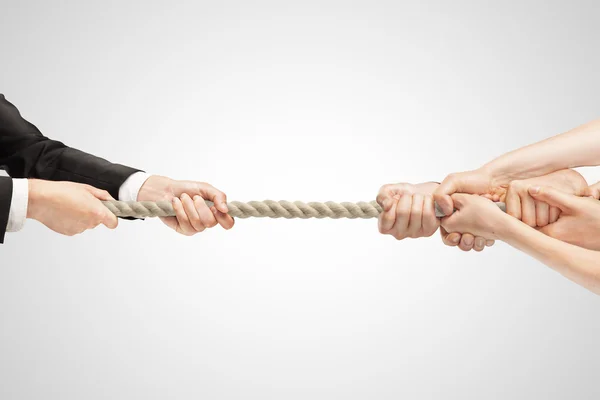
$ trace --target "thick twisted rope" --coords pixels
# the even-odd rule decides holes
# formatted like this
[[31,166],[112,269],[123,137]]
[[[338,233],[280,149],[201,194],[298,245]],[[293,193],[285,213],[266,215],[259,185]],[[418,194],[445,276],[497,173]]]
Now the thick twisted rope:
[[[382,210],[378,203],[374,201],[353,203],[349,202],[338,203],[329,201],[324,203],[318,202],[305,203],[298,201],[294,202],[266,200],[264,201],[251,201],[246,203],[237,201],[227,203],[230,216],[237,218],[263,217],[274,218],[284,218],[288,219],[297,218],[307,219],[312,218],[330,218],[334,219],[347,218],[354,219],[358,218],[365,219],[378,217]],[[124,217],[143,218],[176,216],[171,203],[166,201],[160,202],[138,202],[104,201],[104,205],[114,214],[118,217]],[[440,218],[446,216],[436,203],[435,206],[436,217]],[[505,212],[505,203],[496,203],[501,209]],[[209,207],[213,206],[213,202],[205,201]]]

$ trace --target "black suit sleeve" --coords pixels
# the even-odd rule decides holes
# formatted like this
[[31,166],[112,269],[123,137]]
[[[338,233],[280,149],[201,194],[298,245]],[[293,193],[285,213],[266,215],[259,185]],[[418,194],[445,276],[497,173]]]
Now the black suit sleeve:
[[0,243],[4,242],[5,231],[8,223],[9,214],[11,203],[13,186],[11,178],[5,177],[0,177]]
[[128,177],[139,170],[122,165],[110,163],[106,160],[69,147],[58,141],[52,140],[42,135],[35,126],[22,118],[16,107],[6,100],[4,96],[0,93],[0,167],[6,170],[11,177],[20,178],[35,178],[56,181],[70,181],[87,184],[108,191],[114,198],[118,197],[119,188]]
[[[0,169],[5,169],[12,178],[35,178],[54,181],[69,181],[88,184],[97,188],[107,190],[114,198],[118,198],[119,189],[126,179],[139,170],[122,165],[110,163],[106,160],[69,147],[58,141],[52,140],[42,135],[36,127],[22,117],[16,107],[5,99],[4,95],[0,94]],[[12,195],[12,179],[0,179],[0,244],[5,234]]]

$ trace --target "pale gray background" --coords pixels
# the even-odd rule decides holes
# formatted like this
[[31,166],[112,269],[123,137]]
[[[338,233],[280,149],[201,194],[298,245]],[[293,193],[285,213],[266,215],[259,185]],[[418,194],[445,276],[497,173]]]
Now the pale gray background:
[[[440,180],[449,172],[474,168],[506,151],[561,132],[599,116],[599,5],[596,1],[274,2],[80,2],[3,2],[0,13],[0,91],[47,135],[106,158],[177,178],[203,179],[226,191],[231,199],[370,200],[386,182]],[[32,221],[0,248],[0,399],[335,399],[598,398],[600,311],[598,298],[503,243],[478,255],[444,247],[438,237],[400,242],[378,234],[375,221],[291,221],[245,220],[228,233],[219,229],[191,238],[176,235],[156,221],[123,222],[115,232],[101,229],[73,238],[60,237]]]

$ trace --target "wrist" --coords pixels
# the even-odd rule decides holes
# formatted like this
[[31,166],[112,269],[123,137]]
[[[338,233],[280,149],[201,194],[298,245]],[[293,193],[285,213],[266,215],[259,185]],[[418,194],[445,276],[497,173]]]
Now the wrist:
[[515,179],[512,173],[508,170],[499,166],[492,162],[482,166],[478,170],[482,175],[487,177],[493,188],[506,187],[511,181]]
[[504,242],[508,242],[517,235],[518,230],[523,227],[523,223],[515,218],[503,213],[502,217],[495,224],[496,228],[495,232],[497,239]]
[[36,179],[28,179],[28,198],[27,211],[26,218],[31,219],[37,219],[40,207],[43,202],[43,193],[41,181]]

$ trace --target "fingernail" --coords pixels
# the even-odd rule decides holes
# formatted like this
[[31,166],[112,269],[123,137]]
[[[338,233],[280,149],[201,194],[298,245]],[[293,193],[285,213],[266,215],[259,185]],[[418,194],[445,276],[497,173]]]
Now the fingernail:
[[454,235],[449,239],[451,243],[458,244],[460,240],[460,237],[456,235]]
[[193,198],[194,201],[198,201],[200,198],[201,197],[197,195],[196,194]]
[[532,194],[538,194],[540,190],[540,187],[538,186],[534,186],[529,188],[529,193]]
[[464,239],[464,243],[468,246],[469,246],[473,244],[473,239],[474,238],[468,237]]
[[479,247],[484,247],[485,245],[485,240],[481,238],[477,238],[479,239],[476,239],[476,246]]

